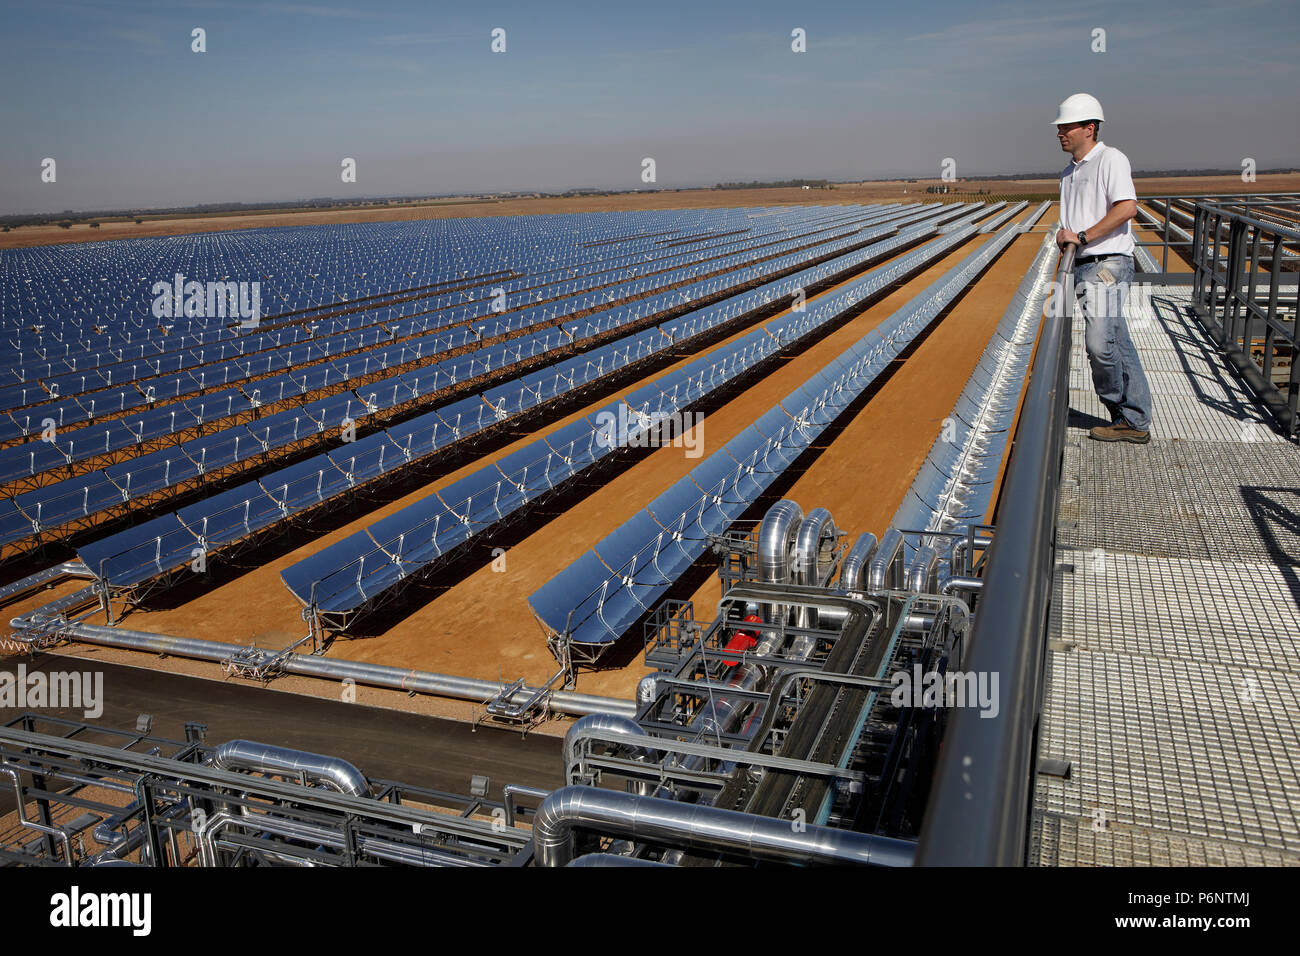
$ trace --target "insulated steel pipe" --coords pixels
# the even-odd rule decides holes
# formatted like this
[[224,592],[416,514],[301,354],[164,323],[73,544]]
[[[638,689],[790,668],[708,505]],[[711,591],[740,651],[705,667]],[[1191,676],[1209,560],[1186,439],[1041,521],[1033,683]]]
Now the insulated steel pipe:
[[815,586],[820,586],[823,572],[820,559],[823,543],[829,541],[832,547],[839,536],[829,509],[820,507],[812,510],[799,525],[796,537],[795,553],[798,557],[794,570],[793,583]]
[[61,827],[48,826],[27,818],[26,803],[20,777],[20,768],[16,765],[4,763],[0,766],[0,773],[8,777],[12,783],[15,796],[17,821],[20,826],[51,837],[56,837],[61,841],[63,848],[63,865],[67,867],[75,866],[70,836],[67,830]]
[[[950,549],[948,563],[948,574],[956,575],[960,560],[970,549],[971,541],[966,535],[954,539]],[[986,549],[992,544],[993,538],[985,535],[974,535],[974,550]],[[974,558],[971,554],[968,558]]]
[[[154,865],[148,860],[151,849],[145,840],[149,826],[142,821],[128,831],[125,819],[139,810],[139,802],[133,802],[116,815],[95,827],[92,836],[105,847],[102,851],[81,865],[116,865],[126,862],[123,858],[139,849],[141,856],[141,865]],[[169,808],[155,818],[156,822],[179,819],[188,813],[186,805],[182,803]],[[122,832],[117,832],[117,827],[123,827]],[[173,854],[177,850],[173,842]]]
[[853,592],[860,592],[865,589],[868,567],[877,550],[878,542],[876,535],[870,532],[863,532],[858,537],[848,553],[841,568],[839,582],[842,589]]
[[100,854],[81,863],[80,866],[93,867],[136,867],[143,865],[111,856]]
[[[772,506],[765,515],[758,529],[758,560],[760,581],[767,583],[791,583],[790,555],[797,545],[799,526],[803,519],[803,511],[797,503],[789,499],[782,499]],[[783,605],[770,604],[763,606],[768,623],[784,623],[785,609]]]
[[902,589],[904,579],[904,537],[897,527],[890,527],[882,537],[873,557],[868,561],[867,588],[872,591]]
[[907,590],[917,593],[936,593],[938,589],[937,575],[940,557],[937,548],[927,545],[918,549],[908,574],[907,585]]
[[[804,584],[809,581],[820,583],[821,573],[818,564],[822,543],[828,538],[833,545],[838,536],[830,511],[819,507],[804,517],[799,504],[784,498],[768,510],[759,529],[759,563],[766,584]],[[761,661],[781,651],[785,636],[781,629],[763,631],[763,637],[753,649],[753,659],[736,665],[728,671],[725,688],[702,707],[688,726],[699,739],[720,738],[721,734],[733,732],[753,703],[746,698],[728,694],[726,690],[755,691],[766,683],[775,669]],[[785,658],[802,661],[810,657],[816,646],[816,637],[801,634],[794,637]],[[791,603],[798,608],[798,626],[816,627],[816,611],[803,602]],[[677,758],[676,765],[688,770],[698,769],[705,761],[703,757],[693,755]],[[787,605],[763,603],[762,607],[779,609],[774,616],[783,623]],[[757,717],[752,714],[740,732],[746,737],[757,724]],[[789,559],[792,549],[798,563],[791,568]]]
[[590,853],[572,860],[565,865],[570,868],[599,868],[614,867],[669,868],[669,864],[610,853]]
[[339,758],[246,740],[231,740],[217,748],[210,762],[214,768],[224,770],[251,770],[283,776],[304,775],[307,780],[337,792],[367,797],[371,789],[368,780],[355,766]]
[[[796,558],[793,570],[793,583],[812,586],[820,586],[822,582],[822,570],[820,558],[823,544],[828,540],[833,548],[838,536],[830,511],[822,507],[811,510],[798,526],[794,553]],[[804,606],[799,608],[798,625],[802,627],[817,627],[817,613],[815,609]]]
[[616,733],[630,738],[628,744],[636,756],[651,756],[650,752],[635,745],[634,739],[648,736],[643,727],[632,719],[615,714],[590,714],[581,718],[572,725],[565,734],[563,744],[563,763],[566,781],[572,784],[575,780],[575,772],[579,761],[577,755],[582,742],[593,736],[600,736],[610,733]]
[[915,846],[906,841],[809,824],[800,832],[787,820],[589,787],[569,786],[552,792],[539,809],[533,825],[534,858],[539,866],[565,866],[573,859],[575,830],[587,829],[640,842],[661,843],[689,849],[720,852],[794,863],[911,866]]
[[[702,708],[689,726],[699,738],[706,739],[710,737],[719,738],[721,734],[730,732],[738,724],[744,710],[751,705],[749,699],[726,695],[726,689],[732,689],[744,692],[756,690],[766,676],[766,669],[754,663],[744,663],[733,668],[722,691]],[[682,763],[689,768],[697,766],[704,758],[686,757]],[[765,647],[761,644],[754,652],[759,653]]]
[[789,499],[782,499],[770,508],[761,522],[758,533],[758,549],[760,580],[767,583],[787,583],[791,581],[789,561],[792,550],[797,546],[800,523],[804,519],[803,511],[797,503]]
[[[277,836],[335,850],[345,849],[347,838],[328,828],[265,813],[245,814],[222,810],[207,819],[196,835],[200,851],[200,866],[215,867],[219,862],[217,854],[218,833],[231,828],[251,830],[266,836]],[[453,854],[420,846],[402,844],[372,836],[361,834],[356,837],[356,850],[399,864],[415,866],[476,866],[475,862]],[[320,864],[305,857],[294,857],[290,845],[280,850],[270,850],[281,862],[315,866]]]
[[[283,656],[282,666],[286,673],[338,681],[351,679],[360,684],[481,702],[496,696],[508,687],[505,683],[391,667],[372,663],[330,659],[313,655],[291,653]],[[211,661],[220,663],[249,648],[242,645],[173,636],[77,622],[58,625],[58,633],[66,639],[82,643],[125,648],[159,654]],[[616,713],[631,717],[637,712],[635,701],[557,691],[550,694],[548,703],[552,710],[574,715],[593,713]],[[31,615],[12,619],[11,626],[19,631],[33,624]],[[525,686],[515,694],[517,699],[528,699],[536,690]],[[267,658],[277,655],[267,650]]]
[[77,560],[55,564],[40,571],[0,587],[0,603],[9,603],[49,586],[59,583],[65,578],[72,577],[94,580],[94,575],[83,562]]

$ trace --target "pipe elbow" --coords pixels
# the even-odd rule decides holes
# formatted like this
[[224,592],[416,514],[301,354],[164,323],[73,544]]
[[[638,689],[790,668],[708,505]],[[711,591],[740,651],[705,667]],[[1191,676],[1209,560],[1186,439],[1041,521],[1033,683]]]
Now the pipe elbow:
[[859,592],[863,590],[869,566],[874,558],[879,543],[876,535],[870,532],[864,532],[859,535],[844,561],[840,576],[840,585],[844,590]]
[[229,741],[219,746],[211,759],[211,765],[221,770],[252,770],[279,775],[304,774],[308,779],[341,793],[368,797],[370,790],[369,780],[354,765],[340,758],[239,739]]
[[573,822],[581,815],[583,787],[568,786],[551,792],[540,805],[534,818],[532,832],[534,855],[537,865],[547,867],[558,867],[567,865],[573,859]]
[[882,537],[874,555],[868,563],[868,590],[875,591],[900,588],[903,583],[903,556],[904,536],[900,530],[891,526]]
[[823,542],[828,538],[833,546],[838,534],[831,513],[828,509],[820,507],[814,509],[799,523],[796,538],[795,554],[797,562],[794,577],[795,583],[806,585],[816,585],[821,583],[821,571],[819,559]]
[[926,545],[918,550],[908,574],[907,589],[915,593],[935,593],[937,589],[937,575],[939,560],[939,553],[934,547]]
[[758,550],[761,579],[768,583],[787,583],[790,579],[789,557],[791,551],[797,544],[799,527],[804,518],[803,511],[797,503],[789,499],[782,499],[770,508],[761,522],[758,533]]
[[594,713],[582,717],[569,728],[565,735],[562,750],[566,782],[574,783],[574,774],[578,760],[578,749],[583,741],[594,735],[615,734],[629,738],[629,745],[636,757],[646,757],[649,751],[632,743],[632,739],[648,737],[644,728],[630,718],[612,714]]

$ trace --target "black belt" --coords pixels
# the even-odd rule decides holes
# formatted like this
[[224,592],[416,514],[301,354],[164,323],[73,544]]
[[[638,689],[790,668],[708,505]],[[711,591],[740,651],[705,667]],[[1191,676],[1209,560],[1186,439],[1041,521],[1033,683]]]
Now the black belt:
[[1075,262],[1076,266],[1090,263],[1098,260],[1122,255],[1127,258],[1132,258],[1131,255],[1123,254],[1100,254],[1090,256],[1076,257]]

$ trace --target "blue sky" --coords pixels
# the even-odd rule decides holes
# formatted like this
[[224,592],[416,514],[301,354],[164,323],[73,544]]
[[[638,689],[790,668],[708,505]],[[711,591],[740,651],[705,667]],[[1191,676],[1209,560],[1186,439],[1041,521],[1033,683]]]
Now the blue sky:
[[[1060,4],[1030,3],[607,2],[443,3],[38,2],[4,3],[0,48],[5,94],[0,100],[0,213],[305,198],[596,187],[638,188],[643,157],[655,158],[658,187],[796,176],[838,179],[937,174],[945,156],[956,159],[958,175],[1057,169],[1064,163],[1049,126],[1059,100],[1081,89],[1100,97],[1109,117],[1102,138],[1128,152],[1134,168],[1238,167],[1245,156],[1264,167],[1300,165],[1299,27],[1290,1]],[[342,158],[357,160],[357,183],[340,181]],[[191,29],[206,30],[207,53],[191,53]],[[57,182],[40,182],[44,157],[57,160]],[[490,52],[491,30],[506,30],[506,53]],[[792,29],[806,30],[807,53],[791,52]],[[1092,52],[1095,28],[1105,29],[1106,52]]]

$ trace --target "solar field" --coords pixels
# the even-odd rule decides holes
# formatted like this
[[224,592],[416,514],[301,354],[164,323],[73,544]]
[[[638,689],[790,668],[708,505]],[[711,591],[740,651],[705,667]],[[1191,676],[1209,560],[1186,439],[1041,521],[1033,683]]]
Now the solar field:
[[[0,564],[9,583],[70,560],[85,566],[14,609],[21,614],[55,599],[86,603],[85,622],[229,645],[231,665],[246,647],[533,685],[575,676],[579,690],[629,697],[641,675],[644,621],[663,598],[717,598],[713,544],[799,483],[851,530],[885,530],[1043,239],[1026,233],[1049,207],[996,202],[668,210],[271,228],[0,251],[0,304],[4,341],[0,385]],[[982,480],[992,487],[1001,465],[1001,445]]]

